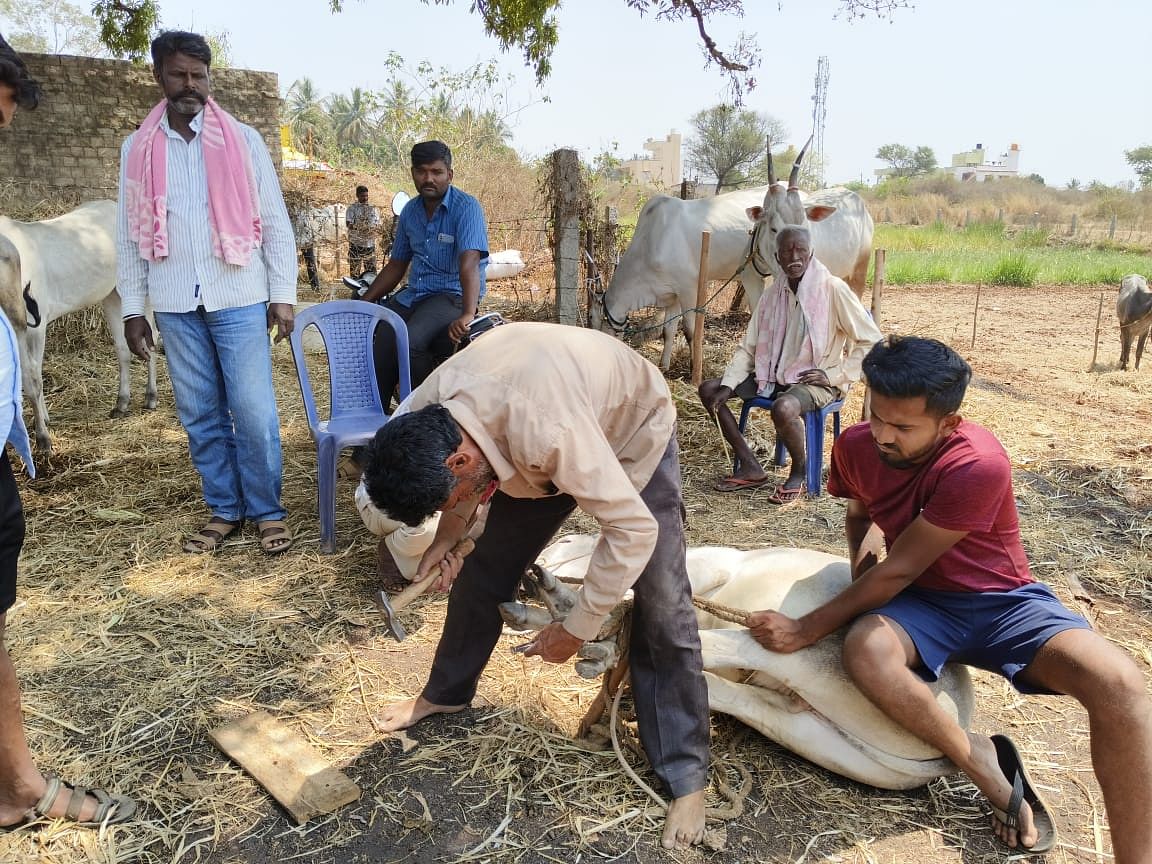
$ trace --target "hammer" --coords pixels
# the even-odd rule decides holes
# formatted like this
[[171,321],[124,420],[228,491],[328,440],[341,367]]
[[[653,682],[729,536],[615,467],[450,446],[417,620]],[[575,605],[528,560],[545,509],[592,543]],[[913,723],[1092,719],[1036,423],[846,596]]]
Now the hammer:
[[[376,600],[385,616],[387,629],[397,642],[403,641],[407,634],[398,617],[398,613],[429,589],[436,581],[440,574],[440,569],[438,565],[425,579],[410,585],[391,599],[384,590],[378,591]],[[460,555],[467,556],[475,547],[475,542],[469,537],[465,537],[456,544],[452,551]]]

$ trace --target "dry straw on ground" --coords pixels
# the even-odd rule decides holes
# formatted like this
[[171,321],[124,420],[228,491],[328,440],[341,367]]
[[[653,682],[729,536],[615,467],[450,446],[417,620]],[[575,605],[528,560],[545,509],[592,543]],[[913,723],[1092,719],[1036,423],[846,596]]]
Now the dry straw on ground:
[[[626,779],[610,751],[584,749],[570,739],[597,687],[564,667],[546,667],[499,646],[472,711],[432,720],[405,734],[385,737],[373,725],[384,705],[418,691],[438,635],[445,602],[430,596],[403,615],[410,637],[400,645],[389,639],[372,604],[374,547],[351,507],[351,482],[340,485],[339,555],[320,556],[314,498],[315,462],[288,353],[275,351],[285,450],[285,499],[298,535],[296,548],[279,559],[260,555],[251,528],[214,558],[182,555],[178,541],[205,517],[164,373],[158,411],[106,420],[116,394],[112,352],[97,334],[77,325],[55,329],[46,368],[58,453],[22,491],[29,521],[18,604],[8,615],[8,642],[22,681],[28,735],[40,764],[68,779],[131,792],[142,802],[141,821],[101,832],[54,825],[0,835],[0,861],[76,862],[455,861],[528,862],[712,860],[712,853],[696,850],[668,855],[658,849],[660,818],[647,796]],[[966,411],[1001,435],[1013,457],[1025,541],[1036,571],[1068,602],[1081,603],[1103,634],[1130,650],[1147,673],[1152,583],[1150,544],[1152,374],[1119,373],[1109,363],[1085,373],[1096,306],[1094,291],[984,289],[978,345],[966,353],[977,373]],[[738,788],[742,765],[753,779],[740,817],[714,826],[727,835],[726,862],[957,861],[985,864],[1007,858],[988,833],[985,806],[972,785],[957,776],[906,794],[873,790],[815,768],[725,717],[713,718],[716,775]],[[1048,861],[1107,862],[1109,842],[1101,797],[1089,764],[1086,715],[1069,700],[1017,696],[994,676],[979,674],[977,729],[1014,735],[1059,817],[1063,843]],[[690,543],[739,546],[794,545],[841,552],[843,506],[827,496],[778,508],[764,502],[767,492],[712,493],[709,482],[727,469],[725,454],[685,380],[688,353],[680,349],[671,381],[678,406]],[[252,780],[211,746],[205,732],[224,721],[262,707],[282,718],[363,786],[362,801],[297,829]],[[973,290],[960,288],[891,290],[886,298],[886,328],[927,333],[968,345]],[[718,373],[740,330],[740,319],[719,316],[709,323],[706,367]],[[766,455],[772,442],[761,417],[751,435]],[[502,302],[510,317],[539,317],[539,309]],[[854,390],[844,417],[858,418],[860,393]],[[651,782],[641,760],[627,748],[628,761]],[[714,781],[709,803],[725,805]],[[1115,356],[1111,335],[1101,356]],[[572,530],[593,528],[579,517]]]

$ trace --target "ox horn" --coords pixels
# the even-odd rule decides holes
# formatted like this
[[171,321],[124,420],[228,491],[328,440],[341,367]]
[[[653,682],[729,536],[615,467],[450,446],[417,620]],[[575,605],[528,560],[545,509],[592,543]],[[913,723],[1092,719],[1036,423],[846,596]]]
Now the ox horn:
[[771,147],[772,141],[770,135],[766,139],[767,163],[767,176],[769,185],[776,185],[778,181],[775,176],[774,171],[773,157]]
[[810,136],[794,162],[789,178],[789,188],[797,188],[798,179],[802,161],[809,146],[812,142],[814,136]]

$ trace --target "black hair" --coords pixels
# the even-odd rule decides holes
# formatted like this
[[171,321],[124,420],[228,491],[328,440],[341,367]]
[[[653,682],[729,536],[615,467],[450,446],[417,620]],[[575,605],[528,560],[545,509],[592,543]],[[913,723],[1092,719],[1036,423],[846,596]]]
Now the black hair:
[[202,35],[186,31],[164,31],[151,42],[151,53],[154,70],[158,73],[162,71],[163,61],[177,52],[202,61],[207,67],[211,67],[212,54],[210,46]]
[[362,192],[364,193],[368,193],[368,187],[364,185],[358,185],[355,190],[355,194],[358,195]]
[[862,370],[869,386],[876,393],[889,398],[909,398],[924,397],[928,412],[940,418],[959,410],[971,377],[971,369],[968,363],[946,344],[937,340],[923,337],[891,335],[873,346],[862,362]]
[[434,403],[414,412],[395,417],[379,429],[368,448],[364,480],[369,496],[375,505],[390,517],[415,527],[444,505],[458,481],[445,462],[460,445],[463,439],[459,428],[449,411],[441,405]]
[[443,161],[447,167],[452,168],[452,158],[451,149],[443,142],[436,139],[415,144],[411,150],[411,164],[413,168],[439,161]]
[[0,35],[0,84],[6,85],[12,88],[17,105],[27,110],[33,110],[38,106],[42,93],[39,83],[30,76],[23,60]]

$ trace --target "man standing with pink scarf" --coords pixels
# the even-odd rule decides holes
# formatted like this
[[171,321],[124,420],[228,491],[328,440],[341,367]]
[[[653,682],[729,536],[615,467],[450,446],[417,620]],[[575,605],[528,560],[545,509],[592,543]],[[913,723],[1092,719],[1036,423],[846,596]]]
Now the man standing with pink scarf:
[[211,98],[211,51],[203,36],[170,30],[151,42],[154,76],[164,97],[122,146],[118,222],[118,287],[123,299],[125,337],[135,356],[147,358],[154,345],[144,306],[150,300],[163,339],[179,417],[188,435],[191,458],[201,477],[204,498],[211,514],[205,526],[182,543],[186,553],[213,553],[248,520],[256,525],[261,548],[270,555],[285,552],[294,542],[281,501],[282,462],[278,413],[273,389],[269,330],[275,327],[277,343],[291,332],[294,320],[296,253],[293,232],[267,146],[256,130],[235,120]]
[[809,231],[796,225],[784,228],[777,237],[776,256],[782,272],[765,291],[751,317],[746,334],[721,379],[709,379],[700,384],[699,395],[706,410],[717,419],[722,433],[735,452],[738,465],[733,475],[718,480],[713,487],[722,492],[761,487],[771,481],[739,430],[736,418],[725,403],[734,396],[747,400],[761,394],[774,399],[771,414],[777,435],[789,453],[791,468],[785,482],[774,490],[767,500],[778,505],[805,495],[806,457],[803,413],[821,408],[842,397],[850,384],[860,379],[862,358],[882,336],[858,298],[847,285],[813,256]]

